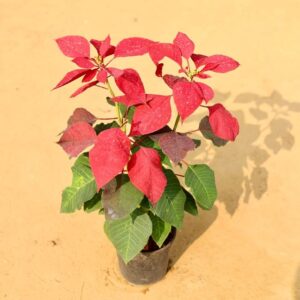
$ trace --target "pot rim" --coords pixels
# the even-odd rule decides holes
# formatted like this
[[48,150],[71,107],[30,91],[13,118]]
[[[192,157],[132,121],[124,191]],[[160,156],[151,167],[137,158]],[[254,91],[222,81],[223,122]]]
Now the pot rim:
[[172,227],[171,231],[169,235],[173,235],[172,236],[169,242],[165,245],[164,245],[160,248],[156,250],[143,250],[139,253],[143,254],[146,254],[157,253],[162,251],[165,250],[165,249],[170,247],[174,241],[177,233],[177,231],[175,227]]

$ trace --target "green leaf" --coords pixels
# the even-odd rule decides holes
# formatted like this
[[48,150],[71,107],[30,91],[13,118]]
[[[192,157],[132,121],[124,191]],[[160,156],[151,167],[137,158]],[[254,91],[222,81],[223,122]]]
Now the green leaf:
[[131,124],[135,110],[135,106],[128,107],[122,103],[119,103],[120,111],[123,118],[126,114],[127,111],[127,119],[129,124]]
[[113,220],[106,220],[104,227],[105,232],[116,248],[118,253],[122,258],[126,264],[142,251],[152,233],[152,223],[148,215],[137,210],[133,213],[127,217],[123,219]]
[[201,143],[201,140],[197,139],[193,139],[193,140],[195,144],[196,149],[197,148],[200,147]]
[[198,211],[197,206],[195,200],[191,194],[185,189],[183,187],[183,190],[186,196],[186,200],[184,208],[184,210],[192,215],[196,216],[198,215]]
[[131,183],[127,174],[123,174],[116,177],[109,183],[104,187],[104,191],[102,196],[103,202],[103,206],[105,211],[106,219],[118,219],[123,218],[127,216],[136,209],[142,200],[144,196],[142,192],[141,192]]
[[185,182],[187,186],[191,188],[191,191],[195,199],[200,206],[205,209],[211,209],[217,197],[217,192],[215,182],[214,172],[205,164],[199,164],[197,165],[190,165],[187,169],[185,176]]
[[228,141],[222,139],[214,135],[214,133],[213,133],[210,125],[208,115],[201,120],[201,121],[199,125],[199,129],[202,133],[205,138],[211,140],[215,146],[219,146],[218,147],[226,145]]
[[74,164],[72,168],[73,177],[72,181],[72,185],[68,187],[63,191],[62,195],[61,212],[64,213],[68,213],[75,212],[76,209],[81,209],[83,203],[93,198],[93,196],[97,193],[97,189],[95,179],[89,166],[89,160],[86,155],[82,154],[77,159]]
[[95,195],[91,200],[85,202],[84,205],[84,211],[88,213],[94,212],[95,211],[99,211],[99,213],[102,213],[103,209],[103,208],[101,200],[101,196],[102,190],[100,190],[100,192]]
[[165,241],[171,231],[171,225],[167,223],[162,220],[157,216],[156,216],[151,213],[150,212],[150,216],[152,223],[152,237],[153,239],[159,247],[161,247]]
[[182,225],[184,214],[184,205],[186,197],[176,176],[171,170],[164,170],[165,174],[167,178],[167,185],[164,192],[162,196],[158,202],[155,207],[152,208],[152,212],[158,216],[164,221],[176,227],[176,228],[180,228]]
[[104,123],[96,124],[98,125],[94,126],[94,129],[96,132],[98,134],[103,131],[111,128],[119,128],[118,122],[114,121],[110,123]]

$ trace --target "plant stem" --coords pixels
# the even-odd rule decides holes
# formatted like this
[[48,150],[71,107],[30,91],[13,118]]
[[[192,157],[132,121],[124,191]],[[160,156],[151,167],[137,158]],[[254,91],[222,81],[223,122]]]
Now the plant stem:
[[185,176],[180,174],[174,173],[176,176],[185,177]]
[[184,160],[182,160],[183,163],[188,167],[189,167],[189,164]]
[[180,133],[181,134],[190,134],[196,132],[200,131],[198,130],[200,129],[195,129],[197,130],[194,130],[186,132]]
[[173,129],[174,132],[177,128],[179,123],[180,117],[180,116],[178,113],[177,115]]
[[116,117],[112,117],[114,118],[95,118],[98,120],[115,120],[119,119]]
[[[120,111],[119,103],[116,102],[115,105],[116,112],[118,119],[118,121],[120,125],[121,126],[123,122]],[[115,98],[115,95],[113,91],[109,82],[109,79],[108,81],[107,79],[106,84],[110,93],[113,98]]]

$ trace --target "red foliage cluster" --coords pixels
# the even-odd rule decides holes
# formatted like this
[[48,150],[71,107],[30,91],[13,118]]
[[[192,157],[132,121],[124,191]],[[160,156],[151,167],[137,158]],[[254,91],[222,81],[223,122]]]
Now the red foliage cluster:
[[[121,69],[108,66],[116,58],[148,54],[156,67],[156,76],[161,77],[166,84],[172,89],[172,95],[179,115],[182,121],[191,115],[203,102],[207,104],[214,96],[212,88],[199,80],[210,78],[209,72],[225,73],[238,67],[239,63],[229,57],[222,55],[207,56],[194,53],[195,45],[186,34],[179,32],[172,43],[161,43],[138,37],[124,39],[118,43],[116,47],[111,45],[111,41],[109,35],[102,41],[92,39],[90,42],[81,36],[66,36],[55,40],[64,55],[73,58],[72,60],[79,68],[68,72],[55,88],[61,87],[77,79],[82,78],[83,85],[70,96],[75,97],[89,88],[101,84],[107,84],[109,90],[108,78],[112,77],[116,85],[123,94],[116,97],[112,92],[112,100],[116,103],[123,103],[127,108],[136,107],[128,136],[122,129],[122,124],[117,128],[109,128],[97,134],[92,126],[97,118],[86,110],[81,108],[76,110],[68,122],[68,127],[64,132],[59,143],[68,154],[73,157],[79,155],[87,146],[94,145],[89,154],[90,164],[99,189],[105,185],[127,167],[129,177],[132,183],[148,197],[150,201],[154,204],[159,200],[165,188],[167,181],[162,169],[160,157],[157,150],[140,146],[137,152],[132,155],[132,149],[137,145],[129,138],[153,133],[165,127],[171,119],[171,95],[155,95],[146,93],[143,83],[137,71],[131,68]],[[239,131],[238,121],[220,103],[212,106],[207,106],[209,114],[209,122],[214,135],[224,140],[234,141]],[[182,155],[194,147],[182,136],[173,131],[162,140],[166,153],[174,157],[173,161],[178,163]],[[179,75],[163,74],[164,65],[161,61],[166,57],[178,64],[179,70]],[[94,47],[97,53],[95,57],[90,56],[90,44]],[[110,60],[106,62],[108,56],[113,56]]]

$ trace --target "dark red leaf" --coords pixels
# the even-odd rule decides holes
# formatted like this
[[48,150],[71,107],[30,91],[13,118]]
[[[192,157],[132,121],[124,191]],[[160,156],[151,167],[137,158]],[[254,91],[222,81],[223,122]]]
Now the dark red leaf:
[[67,73],[64,77],[54,88],[55,89],[56,89],[65,85],[77,79],[86,74],[89,70],[90,69],[78,69],[71,71]]
[[203,99],[203,95],[201,94],[197,85],[195,82],[191,82],[181,81],[174,84],[173,89],[173,95],[176,106],[179,114],[182,120],[183,121],[197,109],[201,104]]
[[149,52],[149,48],[154,42],[148,39],[137,37],[131,37],[133,38],[128,38],[124,39],[121,41],[119,43],[116,47],[115,54],[114,52],[115,57],[123,57],[134,56],[143,55]]
[[191,58],[193,61],[197,69],[201,66],[205,64],[203,63],[205,59],[207,56],[199,54],[193,54],[192,53]]
[[147,99],[153,99],[145,104],[142,104],[137,106],[133,117],[130,134],[132,136],[148,134],[158,130],[165,126],[170,120],[171,116],[170,96],[154,95],[148,95]]
[[88,83],[84,85],[78,89],[70,96],[71,98],[75,97],[83,92],[87,89],[91,87],[96,85],[98,83],[97,79],[96,81],[93,81]]
[[104,69],[100,69],[102,70],[98,71],[97,75],[97,79],[100,83],[104,83],[106,81],[107,77],[107,71]]
[[165,133],[161,134],[158,141],[160,146],[162,150],[174,163],[178,164],[185,157],[187,152],[195,149],[195,144],[192,139],[191,139],[185,135],[177,133],[173,131],[172,131]]
[[239,125],[237,119],[231,115],[229,111],[228,112],[222,104],[216,104],[210,107],[209,108],[209,122],[211,126],[212,132],[218,137],[224,140],[227,140],[234,141],[239,132]]
[[130,153],[130,141],[126,135],[118,128],[113,128],[102,131],[97,137],[96,140],[95,145],[89,153],[89,157],[91,168],[95,177],[98,189],[100,189],[122,171],[124,167],[127,163],[129,159]]
[[56,41],[60,49],[63,53],[65,55],[69,57],[75,58],[78,57],[89,57],[90,55],[90,47],[89,43],[84,37],[80,36],[67,36],[56,39]]
[[84,149],[93,144],[96,138],[96,133],[91,125],[85,122],[79,122],[73,124],[65,130],[58,143],[71,157],[74,157],[80,154]]
[[214,92],[211,87],[203,83],[199,82],[195,82],[195,83],[199,89],[202,96],[206,103],[214,97]]
[[141,191],[147,196],[149,200],[152,204],[156,204],[161,197],[167,184],[167,180],[165,175],[162,170],[162,167],[160,157],[157,151],[153,149],[149,148],[141,147],[132,157],[128,164],[128,174],[133,185]]
[[173,44],[169,43],[154,43],[149,49],[149,54],[151,58],[156,65],[165,57],[167,57],[171,59],[177,63],[181,66],[182,62],[181,52],[179,47]]
[[72,60],[72,62],[73,62],[79,66],[79,67],[84,68],[92,68],[96,66],[91,62],[89,58],[83,57],[77,57]]
[[159,63],[156,68],[156,70],[155,75],[159,77],[162,77],[162,72],[164,64],[163,63]]
[[176,83],[182,81],[188,82],[188,81],[185,77],[181,77],[167,74],[163,76],[163,79],[167,85],[172,89],[175,84]]
[[144,103],[146,99],[145,92],[143,84],[139,75],[135,70],[131,69],[124,69],[122,75],[115,77],[115,80],[116,84],[121,91],[129,98],[130,98],[131,105],[134,105],[140,103]]
[[194,44],[187,35],[179,31],[173,42],[176,45],[180,48],[183,58],[184,56],[186,59],[190,58],[194,50],[195,46]]
[[97,69],[91,69],[93,70],[89,70],[84,76],[82,80],[82,82],[88,82],[92,80],[93,80],[97,73]]
[[206,66],[200,71],[202,72],[207,71],[211,71],[221,73],[223,73],[231,71],[235,69],[239,66],[239,63],[233,59],[227,56],[221,55],[214,55],[205,58],[202,63],[202,64]]
[[83,108],[76,108],[73,113],[71,117],[68,120],[68,124],[69,126],[75,123],[81,122],[85,122],[91,124],[91,125],[95,122],[97,118],[91,113],[85,109]]

